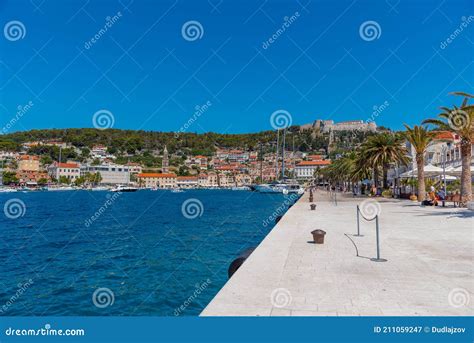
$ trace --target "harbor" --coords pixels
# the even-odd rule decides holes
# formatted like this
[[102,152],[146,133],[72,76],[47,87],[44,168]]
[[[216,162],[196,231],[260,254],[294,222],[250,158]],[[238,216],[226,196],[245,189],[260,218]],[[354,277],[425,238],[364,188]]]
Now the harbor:
[[[473,212],[467,209],[448,207],[420,207],[419,203],[404,200],[377,198],[367,205],[377,206],[379,210],[380,258],[387,261],[373,261],[377,254],[375,222],[360,218],[360,236],[357,236],[357,205],[367,204],[368,199],[320,191],[314,193],[316,210],[311,211],[308,192],[289,210],[202,312],[200,316],[465,316],[472,315],[474,308],[472,298],[474,293],[472,261],[473,257]],[[316,229],[325,230],[324,244],[314,244],[311,232]]]

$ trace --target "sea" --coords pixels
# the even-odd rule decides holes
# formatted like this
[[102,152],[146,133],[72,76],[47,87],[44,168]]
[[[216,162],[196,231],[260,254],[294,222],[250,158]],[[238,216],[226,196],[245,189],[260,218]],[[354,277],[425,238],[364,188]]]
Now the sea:
[[187,190],[181,193],[174,193],[168,190],[144,190],[128,193],[115,193],[107,191],[56,191],[0,193],[0,316],[197,316],[228,280],[228,268],[231,262],[247,249],[257,246],[272,229],[277,215],[283,214],[296,199],[296,195],[271,194],[216,189],[218,190]]

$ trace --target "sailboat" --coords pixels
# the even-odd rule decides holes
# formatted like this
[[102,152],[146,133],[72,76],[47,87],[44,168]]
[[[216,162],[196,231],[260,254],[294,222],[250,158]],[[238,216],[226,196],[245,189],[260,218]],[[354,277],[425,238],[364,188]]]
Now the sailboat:
[[[282,146],[282,157],[281,178],[274,182],[265,184],[253,185],[255,191],[262,193],[281,193],[285,194],[294,193],[300,194],[304,193],[304,190],[299,183],[295,180],[286,180],[284,175],[285,169],[285,147],[286,133],[286,129],[283,129]],[[275,165],[276,175],[278,175],[279,139],[279,128],[277,131],[276,164]]]

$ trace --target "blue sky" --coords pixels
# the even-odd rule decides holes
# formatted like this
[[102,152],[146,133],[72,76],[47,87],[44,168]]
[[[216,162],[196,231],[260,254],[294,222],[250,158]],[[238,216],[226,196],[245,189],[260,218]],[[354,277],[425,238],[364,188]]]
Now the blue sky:
[[[0,41],[0,127],[17,117],[18,106],[33,104],[10,128],[8,132],[39,128],[93,127],[93,115],[101,109],[113,114],[113,128],[177,131],[192,118],[197,105],[211,104],[185,131],[242,133],[271,129],[270,117],[274,111],[282,109],[290,112],[293,124],[306,124],[318,118],[338,121],[374,118],[377,124],[401,130],[403,123],[417,124],[424,118],[437,115],[438,107],[458,102],[447,92],[456,91],[473,92],[474,17],[473,1],[407,1],[307,1],[190,1],[113,0],[91,1],[0,0],[0,25],[4,29]],[[187,21],[197,21],[202,27],[202,37],[192,41],[183,38],[182,27]],[[377,36],[360,36],[360,26],[367,21],[377,22]],[[93,44],[89,41],[106,25],[106,18],[115,16],[116,20]],[[20,37],[5,31],[11,21],[21,21]],[[284,32],[277,33],[287,17],[291,22]],[[264,49],[264,43],[275,34],[276,39]],[[454,33],[465,22],[462,32]],[[455,39],[445,43],[452,34]],[[373,115],[375,105],[380,109]]]

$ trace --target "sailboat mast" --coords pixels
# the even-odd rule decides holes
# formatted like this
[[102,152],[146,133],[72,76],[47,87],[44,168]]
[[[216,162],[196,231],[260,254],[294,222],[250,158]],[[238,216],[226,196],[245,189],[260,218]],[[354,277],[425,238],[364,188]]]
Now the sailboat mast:
[[284,128],[283,131],[282,154],[282,170],[281,179],[284,180],[285,174],[284,176],[285,168],[285,144],[286,132],[286,128]]
[[263,183],[263,153],[262,144],[260,141],[260,183]]
[[275,178],[278,179],[278,172],[279,148],[279,129],[277,129],[277,142],[276,146],[275,167]]
[[60,145],[59,150],[59,159],[57,169],[57,182],[59,186],[60,183],[60,166],[61,160],[62,148]]

